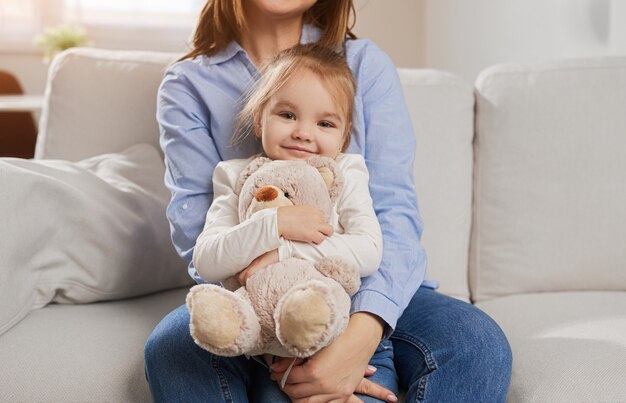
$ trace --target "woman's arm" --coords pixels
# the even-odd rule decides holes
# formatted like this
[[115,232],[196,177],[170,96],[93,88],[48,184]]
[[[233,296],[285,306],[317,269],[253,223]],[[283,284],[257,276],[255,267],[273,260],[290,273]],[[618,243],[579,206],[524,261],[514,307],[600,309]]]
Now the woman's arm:
[[[209,112],[186,74],[186,69],[193,68],[189,61],[172,65],[166,72],[159,88],[157,99],[157,119],[160,131],[160,144],[165,156],[165,183],[172,195],[166,212],[170,225],[172,241],[179,255],[187,261],[191,263],[195,242],[204,225],[206,213],[213,198],[212,177],[215,167],[221,159],[217,150],[216,144],[209,130],[210,122]],[[190,275],[199,280],[193,265],[190,263],[189,269]]]
[[327,256],[339,255],[357,264],[362,277],[372,274],[379,266],[382,255],[382,237],[380,227],[373,208],[368,188],[368,173],[362,155],[344,155],[339,162],[339,168],[344,176],[344,187],[337,201],[337,212],[340,225],[343,229],[343,233],[336,232],[319,244],[296,242],[284,240],[279,250],[282,259],[289,257],[295,257],[315,261]]
[[379,270],[363,280],[361,288],[353,298],[352,312],[363,311],[373,313],[386,323],[384,335],[388,337],[392,332],[398,319],[425,278],[426,266],[426,254],[420,242],[423,225],[418,209],[416,193],[414,187],[413,166],[415,154],[415,137],[396,68],[391,60],[383,51],[370,41],[366,41],[357,78],[363,107],[364,155],[370,175],[369,187],[374,203],[374,207],[383,233],[383,257]]

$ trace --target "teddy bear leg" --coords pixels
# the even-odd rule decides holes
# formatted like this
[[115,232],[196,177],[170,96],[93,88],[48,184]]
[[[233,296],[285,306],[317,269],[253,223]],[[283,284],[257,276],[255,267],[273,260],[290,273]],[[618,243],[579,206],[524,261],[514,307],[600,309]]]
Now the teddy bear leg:
[[317,280],[311,280],[304,284],[293,287],[279,300],[274,315],[277,338],[281,343],[294,357],[308,357],[327,345],[345,330],[349,319],[350,299],[341,286],[335,281],[325,278]]
[[360,286],[360,274],[354,264],[339,256],[329,256],[315,262],[315,268],[323,275],[338,282],[349,295],[354,295],[358,290]]
[[190,315],[190,332],[194,340],[199,346],[212,353],[223,356],[238,356],[255,349],[258,345],[260,338],[260,326],[258,318],[246,294],[242,293],[229,291],[219,286],[210,284],[203,284],[192,287],[187,295],[186,302]]

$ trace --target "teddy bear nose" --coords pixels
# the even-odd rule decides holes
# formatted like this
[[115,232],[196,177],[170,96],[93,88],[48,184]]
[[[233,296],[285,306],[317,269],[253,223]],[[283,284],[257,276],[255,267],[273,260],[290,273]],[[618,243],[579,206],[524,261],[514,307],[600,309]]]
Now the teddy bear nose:
[[263,187],[262,187],[256,191],[255,195],[255,199],[260,202],[268,202],[273,200],[277,198],[278,194],[277,190],[271,187],[267,186]]

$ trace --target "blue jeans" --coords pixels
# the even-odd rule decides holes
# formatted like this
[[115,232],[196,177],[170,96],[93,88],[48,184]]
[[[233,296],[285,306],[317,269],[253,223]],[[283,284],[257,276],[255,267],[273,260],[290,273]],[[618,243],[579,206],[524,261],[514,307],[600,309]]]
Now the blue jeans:
[[[406,402],[505,402],[510,379],[512,359],[509,345],[502,331],[492,319],[474,306],[446,296],[428,288],[420,287],[401,317],[391,338],[382,342],[369,363],[378,369],[369,379],[384,386],[397,393],[399,387],[407,390]],[[213,355],[198,347],[189,336],[189,315],[184,304],[172,312],[159,323],[146,343],[145,352],[146,374],[155,402],[290,402],[270,378],[268,369],[257,361],[243,357],[226,358]],[[368,402],[379,402],[375,399],[358,396]]]

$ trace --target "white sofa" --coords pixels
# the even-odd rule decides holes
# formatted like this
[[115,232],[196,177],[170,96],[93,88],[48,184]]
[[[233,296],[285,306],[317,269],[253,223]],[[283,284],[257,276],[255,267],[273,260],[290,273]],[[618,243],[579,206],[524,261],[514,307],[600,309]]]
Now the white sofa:
[[[626,57],[567,61],[528,65],[513,64],[492,67],[483,72],[474,86],[449,73],[430,70],[399,70],[417,136],[415,182],[425,227],[423,241],[429,256],[429,277],[440,280],[441,292],[475,303],[497,321],[510,339],[514,360],[509,402],[586,401],[626,401],[626,168]],[[75,295],[58,284],[52,292],[31,281],[39,299],[25,301],[0,336],[0,401],[80,401],[141,402],[151,400],[143,371],[143,344],[152,329],[167,312],[183,303],[188,285],[183,262],[173,260],[152,277],[144,266],[128,277],[130,285],[142,284],[142,278],[155,277],[155,283],[135,291],[127,286],[122,293]],[[140,52],[120,52],[77,48],[60,55],[51,66],[36,153],[37,163],[0,159],[0,187],[12,180],[1,169],[4,164],[21,173],[33,164],[46,164],[52,159],[77,161],[107,153],[117,153],[142,142],[158,148],[158,130],[155,120],[155,95],[163,70],[177,55]],[[111,259],[86,259],[73,270],[85,270],[95,281],[124,255],[131,268],[151,253],[171,256],[166,223],[161,221],[154,228],[137,230],[152,234],[153,243],[118,245],[104,252]],[[1,238],[0,280],[10,283],[22,265],[45,276],[48,265],[35,266],[24,250],[49,247],[44,243],[31,246],[29,235],[51,230],[43,219],[38,226],[19,230],[16,242]],[[60,265],[77,254],[103,254],[102,250],[91,251],[91,244],[109,242],[105,230],[93,237],[66,235],[64,244],[80,249],[55,258]],[[3,194],[0,221],[19,227],[32,213],[9,199],[9,211]],[[73,230],[101,225],[85,214]],[[69,198],[64,200],[67,210],[81,214]],[[54,192],[38,203],[53,203],[60,192]],[[159,189],[159,205],[163,210],[167,199]],[[14,309],[4,298],[2,310]],[[152,179],[162,179],[162,165]],[[54,278],[65,275],[63,265]],[[109,284],[125,284],[123,277]],[[101,164],[91,161],[85,169]],[[162,229],[166,236],[153,236]]]

